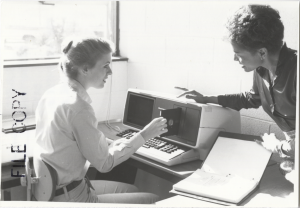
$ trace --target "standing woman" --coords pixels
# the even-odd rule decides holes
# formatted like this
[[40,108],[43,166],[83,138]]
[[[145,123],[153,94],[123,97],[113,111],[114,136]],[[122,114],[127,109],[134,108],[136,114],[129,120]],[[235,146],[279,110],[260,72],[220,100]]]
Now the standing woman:
[[148,193],[138,193],[138,189],[133,185],[116,182],[106,181],[90,181],[84,177],[91,163],[99,172],[108,172],[116,166],[126,160],[141,146],[149,139],[166,132],[166,120],[162,118],[156,118],[137,134],[129,139],[121,139],[108,145],[106,138],[102,132],[97,129],[98,123],[93,109],[90,104],[92,101],[86,90],[92,87],[98,89],[103,88],[108,77],[112,72],[110,67],[111,63],[112,47],[110,43],[100,38],[85,38],[83,39],[73,39],[63,46],[63,53],[60,64],[60,69],[63,73],[65,78],[63,82],[45,92],[38,105],[36,112],[36,145],[34,158],[40,158],[52,167],[57,172],[57,184],[56,193],[53,201],[68,202],[133,203],[141,204],[144,203],[153,203],[159,199],[156,195]]
[[297,65],[297,51],[287,47],[286,43],[283,42],[284,32],[284,27],[279,12],[267,5],[248,5],[240,8],[232,17],[228,22],[227,26],[229,43],[230,41],[234,54],[234,61],[238,61],[246,73],[254,70],[253,77],[253,86],[251,90],[243,93],[213,96],[206,96],[196,91],[179,88],[185,90],[179,97],[186,95],[186,97],[200,103],[214,103],[237,110],[262,107],[266,113],[270,116],[283,132],[287,140],[282,141],[278,140],[274,134],[264,134],[262,145],[267,149],[278,154],[284,159],[294,160],[295,140],[296,111]]

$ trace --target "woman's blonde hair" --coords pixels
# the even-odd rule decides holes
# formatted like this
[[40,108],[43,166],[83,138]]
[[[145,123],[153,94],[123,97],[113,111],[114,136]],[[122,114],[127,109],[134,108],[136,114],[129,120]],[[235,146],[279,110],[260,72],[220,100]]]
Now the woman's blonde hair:
[[78,74],[78,68],[83,66],[87,66],[88,68],[92,68],[101,57],[106,54],[114,52],[114,46],[110,41],[97,37],[88,37],[86,38],[70,38],[62,43],[62,50],[63,54],[61,58],[60,65],[61,69],[67,77],[75,79]]

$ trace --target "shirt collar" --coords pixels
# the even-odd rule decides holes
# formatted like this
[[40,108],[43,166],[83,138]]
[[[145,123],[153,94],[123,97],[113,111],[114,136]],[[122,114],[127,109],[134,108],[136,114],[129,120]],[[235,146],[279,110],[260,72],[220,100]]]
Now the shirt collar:
[[77,92],[78,96],[80,97],[84,100],[90,104],[91,102],[92,104],[92,101],[90,97],[83,86],[77,81],[73,79],[68,79],[68,85],[73,91]]
[[267,69],[263,68],[265,67],[260,66],[256,68],[257,73],[262,77],[265,77],[265,74]]
[[290,57],[291,53],[294,53],[294,50],[289,49],[286,45],[286,44],[285,42],[280,51],[280,52],[278,61],[275,74],[277,75],[281,74],[280,73],[284,68],[285,67],[281,67],[286,63],[286,60]]
[[[290,58],[289,57],[289,54],[294,51],[288,48],[287,47],[285,42],[280,50],[280,52],[277,65],[275,73],[277,75],[281,74],[279,73],[285,68],[283,67],[281,66],[284,65],[286,63],[286,59]],[[264,77],[265,75],[265,73],[267,69],[264,69],[266,68],[260,66],[255,70],[261,75],[259,76]]]

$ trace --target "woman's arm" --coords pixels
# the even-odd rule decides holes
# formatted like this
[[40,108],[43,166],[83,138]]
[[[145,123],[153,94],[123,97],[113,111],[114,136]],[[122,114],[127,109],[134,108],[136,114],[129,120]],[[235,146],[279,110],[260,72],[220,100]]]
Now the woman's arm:
[[79,112],[73,119],[71,123],[72,130],[73,134],[78,146],[79,151],[80,151],[84,158],[88,160],[98,171],[102,172],[106,172],[110,171],[113,167],[114,161],[113,155],[109,154],[109,147],[105,136],[102,132],[97,129],[98,122],[93,112],[88,109],[84,109]]
[[261,106],[261,102],[259,94],[256,94],[253,90],[249,90],[251,91],[235,94],[218,95],[218,101],[221,106],[226,107],[237,110],[253,108],[258,108]]
[[179,98],[184,96],[188,99],[193,99],[198,103],[210,103],[219,104],[217,96],[206,96],[194,90],[189,90],[185,88],[177,87],[174,88],[185,91],[176,98]]
[[160,118],[156,118],[151,122],[140,132],[135,135],[129,139],[120,139],[115,141],[108,145],[105,135],[97,129],[98,122],[95,116],[91,111],[87,110],[83,110],[76,115],[72,122],[73,132],[75,138],[77,142],[79,149],[83,155],[98,171],[103,172],[109,172],[112,168],[126,160],[140,147],[149,139],[153,137],[157,136],[163,133],[167,132],[166,126],[166,119]]
[[185,91],[185,92],[179,95],[178,98],[184,96],[189,99],[194,99],[196,102],[201,103],[211,103],[218,104],[224,107],[228,107],[237,110],[252,108],[257,108],[261,106],[261,102],[255,78],[255,74],[254,73],[253,80],[253,86],[251,90],[247,92],[234,94],[219,95],[213,96],[207,96],[200,93],[194,90],[189,90],[185,88],[177,87],[174,88],[179,89]]

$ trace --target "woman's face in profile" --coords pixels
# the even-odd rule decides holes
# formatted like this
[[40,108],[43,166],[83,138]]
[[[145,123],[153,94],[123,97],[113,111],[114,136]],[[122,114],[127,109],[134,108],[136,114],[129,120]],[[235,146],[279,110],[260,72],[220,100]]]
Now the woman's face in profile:
[[231,43],[234,53],[234,61],[238,61],[242,66],[242,68],[246,71],[244,72],[249,72],[254,70],[261,65],[262,62],[258,52],[253,53],[243,48],[233,41]]
[[113,74],[112,73],[110,66],[111,62],[111,53],[107,53],[109,54],[105,54],[100,58],[99,58],[94,67],[87,69],[89,70],[88,77],[87,76],[89,86],[93,87],[97,89],[103,88],[109,75]]

